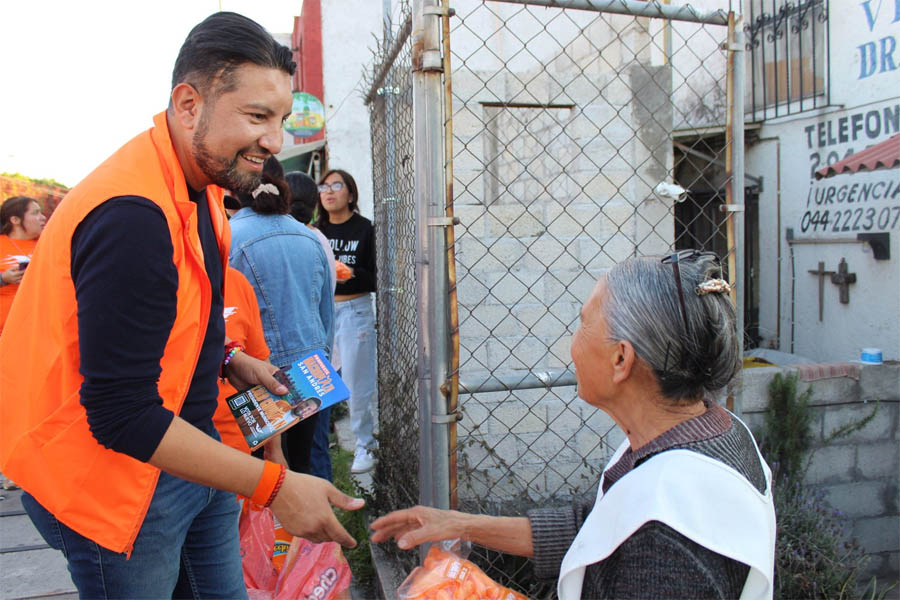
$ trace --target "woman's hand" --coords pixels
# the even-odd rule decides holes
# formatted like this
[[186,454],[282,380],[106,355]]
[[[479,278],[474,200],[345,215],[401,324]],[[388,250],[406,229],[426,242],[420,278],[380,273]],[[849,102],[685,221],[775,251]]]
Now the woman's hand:
[[239,391],[245,390],[255,385],[262,384],[271,392],[277,395],[287,394],[288,389],[272,376],[279,369],[268,362],[251,357],[244,352],[237,352],[228,364],[225,370],[225,374],[232,386]]
[[395,538],[400,549],[409,549],[426,542],[434,542],[451,539],[460,539],[503,552],[525,557],[533,557],[533,546],[530,522],[527,517],[504,517],[472,514],[449,510],[443,510],[422,506],[416,506],[409,509],[395,511],[377,519],[370,526],[374,532],[371,538],[372,542],[381,542]]
[[335,541],[345,547],[351,548],[356,546],[356,542],[338,521],[331,506],[347,510],[357,510],[364,505],[364,499],[351,497],[342,493],[328,481],[314,476],[287,471],[283,484],[271,505],[271,509],[287,532],[293,535],[305,538],[313,542]]
[[24,275],[25,270],[23,270],[17,265],[1,273],[0,276],[4,285],[19,284]]
[[449,539],[461,538],[466,539],[465,521],[469,515],[455,511],[436,509],[419,505],[411,508],[392,512],[375,520],[370,527],[374,532],[370,540],[377,543],[394,538],[401,549],[409,549],[426,542],[433,542]]

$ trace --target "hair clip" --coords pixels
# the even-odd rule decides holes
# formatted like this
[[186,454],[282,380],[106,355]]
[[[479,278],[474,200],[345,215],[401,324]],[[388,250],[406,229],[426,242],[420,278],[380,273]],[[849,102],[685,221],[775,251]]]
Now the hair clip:
[[276,196],[280,195],[278,188],[274,184],[270,183],[265,183],[259,185],[251,194],[254,200],[262,193],[269,193]]
[[696,293],[701,296],[710,293],[730,293],[732,290],[732,286],[722,279],[710,279],[699,284],[696,289]]

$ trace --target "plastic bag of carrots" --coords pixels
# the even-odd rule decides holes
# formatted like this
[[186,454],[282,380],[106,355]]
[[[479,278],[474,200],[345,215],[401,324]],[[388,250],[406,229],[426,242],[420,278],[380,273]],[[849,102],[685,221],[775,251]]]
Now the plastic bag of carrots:
[[443,549],[438,545],[433,545],[427,553],[423,566],[413,570],[398,590],[398,600],[529,600],[525,596],[500,585],[487,576],[478,566],[454,552]]
[[347,265],[340,261],[336,261],[336,280],[340,282],[346,281],[351,278],[353,273],[351,269]]

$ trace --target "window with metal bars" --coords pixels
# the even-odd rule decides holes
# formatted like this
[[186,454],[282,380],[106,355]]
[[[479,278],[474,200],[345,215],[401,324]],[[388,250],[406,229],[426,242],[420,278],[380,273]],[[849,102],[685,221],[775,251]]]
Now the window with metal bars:
[[745,0],[745,33],[748,85],[745,106],[754,121],[778,117],[828,105],[828,53],[828,0]]

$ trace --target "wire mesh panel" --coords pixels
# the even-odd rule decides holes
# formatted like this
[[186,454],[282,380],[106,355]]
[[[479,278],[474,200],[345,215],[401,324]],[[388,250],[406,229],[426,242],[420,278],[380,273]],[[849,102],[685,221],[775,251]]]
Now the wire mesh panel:
[[377,315],[378,313],[379,460],[375,473],[375,512],[383,512],[418,503],[417,474],[419,451],[417,380],[417,326],[415,255],[416,251],[413,156],[413,119],[408,7],[404,7],[404,23],[378,48],[369,82],[371,88],[368,98],[373,156],[374,205],[378,270]]
[[[729,71],[724,14],[719,13],[716,25],[506,1],[455,0],[449,30],[451,100],[444,108],[448,127],[434,136],[450,136],[447,178],[453,197],[456,280],[449,282],[458,299],[460,384],[455,471],[449,484],[463,510],[510,515],[541,505],[563,504],[596,488],[601,468],[624,437],[607,415],[577,398],[569,349],[583,303],[600,277],[615,263],[634,256],[656,255],[687,247],[716,251],[723,259],[734,250],[734,237],[725,232],[728,214],[722,210],[730,180],[726,85]],[[378,319],[379,328],[380,459],[375,477],[375,510],[379,513],[417,503],[419,444],[416,375],[415,225],[411,54],[408,19],[378,50],[369,83],[379,267]],[[553,587],[534,583],[527,562],[481,550],[478,559],[493,577],[536,598],[553,594]]]
[[[577,398],[569,349],[582,306],[600,276],[615,263],[633,256],[663,254],[675,248],[696,247],[727,255],[726,214],[720,210],[728,181],[725,169],[726,76],[725,27],[525,4],[458,0],[451,29],[453,162],[454,213],[462,220],[456,229],[460,339],[461,420],[458,425],[458,496],[461,509],[498,514],[521,514],[532,506],[566,502],[597,487],[599,472],[623,436],[606,414]],[[493,576],[534,596],[547,592],[529,580],[527,563],[484,551],[481,556]]]

